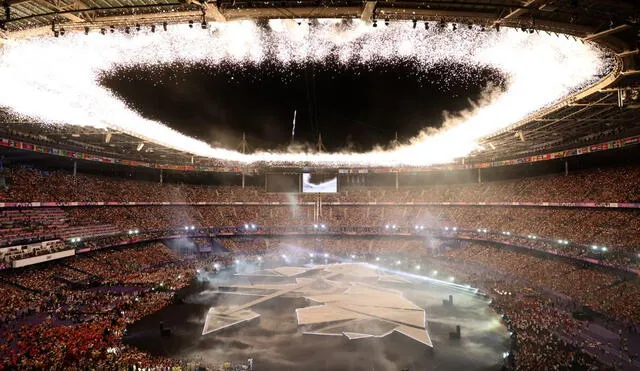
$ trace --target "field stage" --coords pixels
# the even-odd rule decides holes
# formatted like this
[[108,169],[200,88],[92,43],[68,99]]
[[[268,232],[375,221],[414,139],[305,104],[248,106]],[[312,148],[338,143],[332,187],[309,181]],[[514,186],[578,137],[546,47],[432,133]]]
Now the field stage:
[[[239,273],[224,271],[206,278],[181,292],[182,300],[132,324],[124,341],[153,354],[220,364],[226,361],[241,362],[253,357],[255,370],[303,369],[308,370],[424,370],[447,369],[482,370],[499,369],[509,345],[509,334],[497,314],[489,308],[487,299],[462,286],[389,271],[365,263],[349,263],[314,266],[284,266],[262,267]],[[455,331],[458,324],[461,328],[461,340],[450,339],[450,333]],[[173,333],[169,336],[161,336],[159,329],[160,322]],[[453,294],[453,306],[442,305]]]

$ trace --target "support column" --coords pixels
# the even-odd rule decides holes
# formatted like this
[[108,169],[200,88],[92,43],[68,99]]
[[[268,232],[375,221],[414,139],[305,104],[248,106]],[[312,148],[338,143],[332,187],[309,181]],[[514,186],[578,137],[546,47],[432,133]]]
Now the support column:
[[160,169],[159,179],[159,183],[162,184],[163,184],[163,169]]
[[77,160],[74,160],[73,165],[73,176],[75,177],[77,173]]
[[246,188],[245,187],[245,175],[244,170],[243,168],[242,175],[242,189]]
[[568,176],[569,170],[568,161],[565,160],[564,162],[565,176]]
[[479,167],[477,170],[477,179],[478,183],[482,183],[481,169]]
[[398,189],[399,187],[399,173],[397,170],[395,173],[395,188]]

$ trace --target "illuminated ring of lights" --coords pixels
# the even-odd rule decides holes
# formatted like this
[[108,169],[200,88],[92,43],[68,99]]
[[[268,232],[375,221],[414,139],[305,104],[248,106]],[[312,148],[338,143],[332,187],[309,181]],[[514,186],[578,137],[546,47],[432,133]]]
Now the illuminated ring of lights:
[[[167,32],[140,31],[129,34],[119,32],[105,36],[95,33],[68,32],[64,37],[55,38],[51,36],[7,40],[0,53],[0,104],[14,113],[46,123],[96,127],[128,133],[144,140],[200,156],[248,164],[273,163],[328,165],[368,165],[377,166],[410,165],[422,166],[450,162],[477,149],[479,139],[521,120],[530,114],[592,84],[611,69],[612,64],[606,53],[593,43],[582,43],[572,38],[542,32],[531,34],[504,27],[500,32],[461,28],[455,31],[448,28],[432,27],[428,30],[413,29],[410,21],[393,22],[387,27],[373,27],[359,20],[320,19],[312,26],[292,20],[270,20],[267,27],[261,27],[252,21],[216,22],[207,30],[192,29],[185,25],[172,25]],[[143,117],[99,83],[101,74],[122,66],[201,62],[214,66],[223,63],[256,63],[271,60],[284,65],[309,61],[322,62],[330,58],[348,64],[390,63],[408,59],[415,61],[418,69],[425,70],[435,65],[453,61],[464,66],[498,69],[507,79],[505,92],[490,92],[471,110],[443,119],[441,131],[427,130],[400,147],[390,150],[378,149],[362,154],[259,152],[245,155],[232,150],[216,147],[182,134],[160,123]]]

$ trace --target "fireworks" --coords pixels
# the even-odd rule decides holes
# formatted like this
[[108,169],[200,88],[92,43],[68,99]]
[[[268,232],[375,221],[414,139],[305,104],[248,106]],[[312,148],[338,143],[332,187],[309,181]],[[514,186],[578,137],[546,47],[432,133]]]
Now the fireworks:
[[[59,38],[43,37],[7,41],[0,53],[0,104],[14,113],[49,124],[97,127],[128,133],[144,140],[200,156],[245,163],[301,163],[321,165],[427,165],[450,162],[477,149],[479,139],[507,126],[593,82],[609,70],[610,64],[603,51],[592,44],[547,34],[528,34],[505,28],[500,32],[481,32],[475,29],[450,30],[433,27],[428,31],[412,29],[412,22],[395,22],[386,27],[374,28],[360,21],[321,20],[311,26],[306,22],[297,23],[293,20],[270,20],[268,26],[260,26],[250,20],[215,24],[208,30],[194,30],[185,25],[174,25],[166,32],[115,33],[110,35],[71,33]],[[260,152],[245,155],[236,151],[215,147],[177,132],[161,123],[144,118],[99,83],[101,74],[122,66],[145,65],[149,66],[171,63],[204,63],[213,67],[222,63],[259,63],[267,61],[283,65],[295,63],[337,61],[341,64],[391,64],[401,60],[414,60],[418,74],[435,65],[454,61],[465,66],[495,68],[507,77],[506,92],[487,92],[486,97],[472,110],[447,118],[439,131],[423,132],[408,143],[392,150],[378,150],[361,154],[333,153],[294,153]]]

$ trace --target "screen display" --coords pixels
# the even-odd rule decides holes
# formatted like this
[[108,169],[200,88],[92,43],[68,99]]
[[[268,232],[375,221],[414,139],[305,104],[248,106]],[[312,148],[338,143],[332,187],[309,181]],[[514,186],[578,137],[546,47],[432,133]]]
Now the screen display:
[[337,175],[319,174],[303,173],[302,176],[303,185],[302,190],[303,193],[334,193],[338,192],[338,182]]

